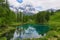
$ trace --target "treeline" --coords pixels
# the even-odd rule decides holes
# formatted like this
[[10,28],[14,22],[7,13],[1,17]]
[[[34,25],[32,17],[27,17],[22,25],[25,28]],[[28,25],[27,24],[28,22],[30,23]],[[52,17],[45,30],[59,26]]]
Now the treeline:
[[16,20],[16,17],[14,12],[9,9],[9,5],[7,3],[5,4],[0,4],[0,27],[2,27],[6,26]]
[[9,9],[9,7],[8,3],[4,4],[0,4],[0,27],[6,26],[13,23],[14,22],[15,24],[15,22],[19,23],[17,22],[26,23],[34,23],[43,24],[47,23],[50,19],[50,16],[53,15],[54,15],[54,10],[50,9],[52,10],[41,11],[35,14],[30,16],[28,15],[26,15],[21,12],[15,13]]

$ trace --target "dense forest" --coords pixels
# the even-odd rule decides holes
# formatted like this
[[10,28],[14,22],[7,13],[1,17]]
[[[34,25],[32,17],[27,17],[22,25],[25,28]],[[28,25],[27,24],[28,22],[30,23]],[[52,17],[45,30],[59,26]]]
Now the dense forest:
[[[36,40],[50,40],[48,39],[53,40],[57,40],[55,39],[60,40],[60,10],[56,10],[55,13],[52,9],[50,13],[49,10],[44,11],[40,11],[39,13],[32,15],[31,16],[23,14],[22,12],[18,12],[17,14],[9,9],[9,6],[7,2],[6,3],[2,3],[5,1],[1,0],[0,1],[0,40],[7,40],[7,38],[5,37],[11,38],[13,36],[11,36],[13,33],[16,27],[16,26],[28,23],[33,24],[40,24],[49,25],[50,29],[50,30],[47,34],[47,36],[43,38],[35,39]],[[9,33],[9,36],[6,36],[6,33]],[[29,39],[28,38],[28,40],[29,40]],[[32,40],[33,40],[33,39],[32,38]]]

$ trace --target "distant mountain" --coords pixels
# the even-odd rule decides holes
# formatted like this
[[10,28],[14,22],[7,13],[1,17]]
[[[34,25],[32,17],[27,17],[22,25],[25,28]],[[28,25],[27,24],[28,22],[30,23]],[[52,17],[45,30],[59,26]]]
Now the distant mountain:
[[55,12],[57,12],[55,11],[57,10],[52,8],[47,10],[50,12],[53,12],[51,11]]
[[22,12],[26,15],[30,15],[35,14],[33,13],[37,10],[30,4],[26,4],[26,5],[18,7],[18,8],[13,6],[12,4],[10,7],[11,8],[12,8],[16,10],[16,11],[20,9],[20,10],[24,10]]
[[28,12],[24,11],[23,10],[23,14],[24,14],[29,16],[35,14],[29,11]]
[[[24,10],[22,11],[23,13],[23,14],[27,15],[31,15],[35,14],[36,11],[41,11],[43,8],[39,6],[40,7],[34,7],[30,4],[27,4],[19,7],[9,6],[12,8],[16,9],[16,11],[20,9],[21,10],[19,11]],[[42,11],[46,11],[53,12],[51,11],[56,12],[56,9],[52,8],[45,10]]]
[[25,5],[18,7],[11,6],[9,7],[13,8],[17,11],[18,9],[18,12],[20,8],[20,12],[22,9],[23,14],[28,15],[34,15],[36,12],[37,10],[37,12],[42,11],[46,11],[53,12],[51,11],[56,12],[56,9],[52,8],[46,10],[42,10],[44,9],[40,6],[38,7],[34,7],[30,4],[25,4]]

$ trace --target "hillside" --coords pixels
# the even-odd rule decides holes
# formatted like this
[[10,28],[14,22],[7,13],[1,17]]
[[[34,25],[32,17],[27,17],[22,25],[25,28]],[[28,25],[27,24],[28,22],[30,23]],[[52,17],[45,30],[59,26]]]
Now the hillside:
[[[56,13],[50,17],[50,19],[49,24],[51,29],[49,33],[48,34],[52,36],[50,37],[60,38],[60,11],[56,11],[58,12],[54,12]],[[60,39],[59,38],[59,40],[60,40]]]
[[55,14],[51,16],[49,21],[49,25],[53,26],[55,28],[56,27],[60,27],[60,12],[55,12]]

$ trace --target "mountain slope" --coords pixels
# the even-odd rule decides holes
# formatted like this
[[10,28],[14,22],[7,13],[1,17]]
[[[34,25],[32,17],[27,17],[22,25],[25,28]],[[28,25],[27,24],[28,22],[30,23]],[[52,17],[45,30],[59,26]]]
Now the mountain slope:
[[54,16],[53,14],[50,18],[49,24],[51,27],[51,29],[56,31],[60,32],[59,29],[60,31],[60,12],[56,12]]

